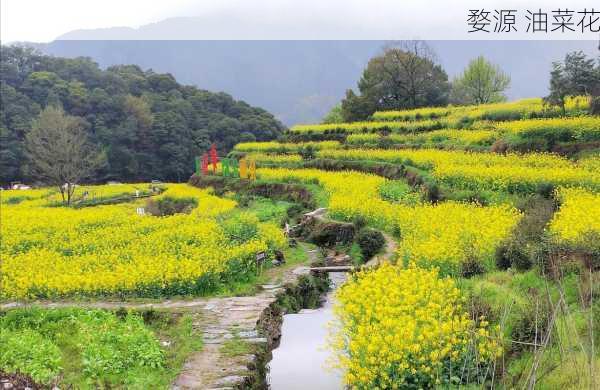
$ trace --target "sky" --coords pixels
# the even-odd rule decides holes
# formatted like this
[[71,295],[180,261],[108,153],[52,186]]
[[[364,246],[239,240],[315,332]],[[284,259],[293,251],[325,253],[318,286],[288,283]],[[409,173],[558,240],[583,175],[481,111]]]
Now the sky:
[[0,39],[4,42],[19,41],[48,42],[65,33],[72,30],[86,28],[102,28],[118,26],[138,27],[152,22],[156,22],[169,17],[178,16],[186,11],[187,7],[196,2],[189,0],[152,1],[144,0],[1,0],[0,5]]
[[[1,0],[0,5],[0,41],[5,42],[21,41],[48,42],[70,31],[82,29],[94,29],[126,26],[136,28],[174,17],[198,17],[206,26],[189,24],[182,27],[145,35],[143,30],[132,39],[415,39],[524,39],[533,37],[523,31],[511,34],[493,34],[475,36],[467,33],[467,17],[469,9],[485,7],[490,10],[499,9],[517,9],[520,17],[521,30],[525,30],[524,20],[527,9],[543,8],[549,12],[554,9],[567,7],[576,11],[595,8],[600,11],[597,0],[389,0],[146,0]],[[579,31],[578,35],[538,35],[534,39],[597,39],[597,34],[582,36]]]

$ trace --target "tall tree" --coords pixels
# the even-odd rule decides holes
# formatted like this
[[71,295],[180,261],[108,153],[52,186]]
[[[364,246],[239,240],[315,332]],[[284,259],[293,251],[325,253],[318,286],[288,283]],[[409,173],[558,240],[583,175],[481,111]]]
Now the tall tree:
[[464,72],[453,81],[451,99],[454,104],[484,104],[505,101],[506,97],[503,93],[510,84],[510,77],[497,66],[486,60],[483,56],[480,56],[470,62]]
[[104,162],[104,154],[96,150],[89,142],[80,118],[66,115],[61,107],[48,106],[40,114],[38,119],[34,121],[32,129],[25,135],[25,148],[31,176],[41,181],[45,184],[57,186],[62,196],[63,200],[68,206],[71,202],[75,186],[85,179],[91,177]]
[[358,84],[360,96],[351,91],[347,92],[346,97],[342,103],[342,112],[345,120],[352,119],[365,119],[376,110],[383,110],[413,108],[425,106],[447,105],[449,89],[448,77],[442,67],[436,63],[435,55],[429,46],[423,41],[404,41],[385,48],[383,54],[375,57],[370,60]]

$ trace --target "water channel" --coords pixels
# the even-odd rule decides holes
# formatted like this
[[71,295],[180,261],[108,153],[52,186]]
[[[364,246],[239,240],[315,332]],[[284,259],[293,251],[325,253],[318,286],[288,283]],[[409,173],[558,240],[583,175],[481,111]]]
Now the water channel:
[[339,370],[332,370],[327,363],[331,356],[331,351],[326,348],[329,329],[328,325],[333,318],[334,291],[346,280],[346,273],[330,273],[331,289],[327,295],[324,303],[320,308],[312,310],[303,310],[296,314],[288,314],[284,316],[280,346],[273,351],[273,357],[269,365],[268,381],[272,390],[318,390],[343,389],[342,374]]

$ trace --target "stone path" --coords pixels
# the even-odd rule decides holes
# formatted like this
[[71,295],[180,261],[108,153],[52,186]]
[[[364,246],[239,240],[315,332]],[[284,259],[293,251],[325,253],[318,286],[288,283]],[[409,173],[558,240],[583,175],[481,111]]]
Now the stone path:
[[[268,351],[277,343],[280,337],[282,317],[280,313],[272,313],[270,308],[277,298],[277,294],[283,292],[283,285],[295,281],[299,275],[308,273],[308,267],[299,267],[284,275],[282,285],[264,285],[262,292],[255,296],[214,299],[209,301],[202,309],[202,322],[193,324],[203,331],[204,346],[202,350],[192,355],[185,364],[180,374],[174,383],[173,389],[231,389],[250,385],[253,380],[252,370],[256,370],[256,355],[250,354],[235,356],[227,356],[223,349],[227,342],[235,339],[241,342],[264,346]],[[312,261],[316,260],[316,250],[309,253]]]

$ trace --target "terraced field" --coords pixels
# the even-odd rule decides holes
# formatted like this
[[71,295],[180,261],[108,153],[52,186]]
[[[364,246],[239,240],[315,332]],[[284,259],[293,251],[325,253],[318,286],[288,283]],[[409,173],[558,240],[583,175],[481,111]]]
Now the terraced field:
[[259,163],[258,177],[263,181],[293,183],[319,187],[330,218],[386,231],[398,241],[395,261],[351,279],[339,290],[337,312],[340,321],[332,335],[338,366],[344,369],[346,383],[353,388],[403,388],[463,385],[550,388],[590,388],[598,385],[599,353],[593,346],[599,342],[600,234],[600,169],[600,118],[584,114],[589,102],[583,98],[571,98],[563,111],[545,106],[539,98],[509,103],[467,107],[450,107],[374,113],[372,121],[294,126],[281,143],[239,143],[232,155],[252,155]]

